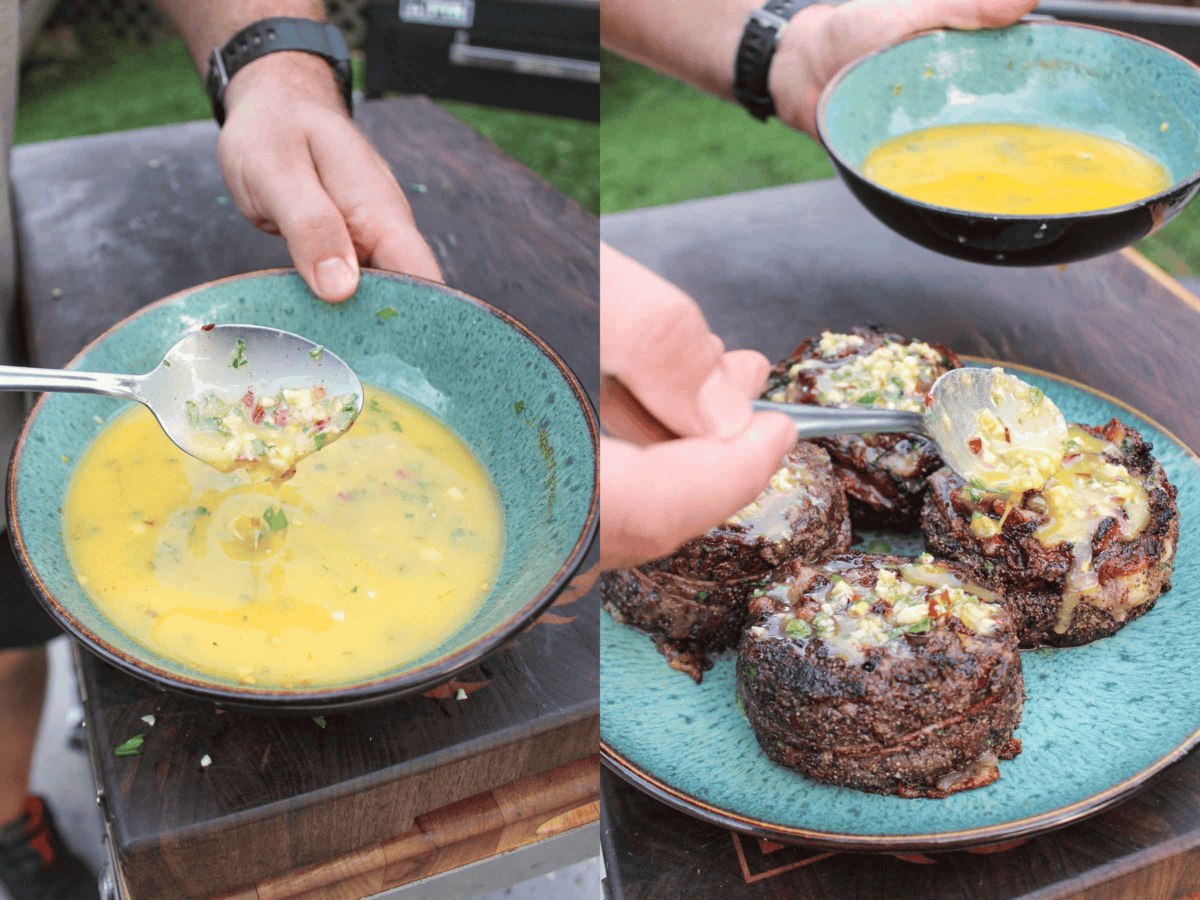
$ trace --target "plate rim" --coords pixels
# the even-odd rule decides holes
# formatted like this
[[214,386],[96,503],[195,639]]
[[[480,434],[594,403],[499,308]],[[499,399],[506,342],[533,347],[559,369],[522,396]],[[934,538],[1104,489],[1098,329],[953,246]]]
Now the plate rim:
[[[600,762],[626,782],[676,810],[720,827],[761,838],[845,852],[902,852],[959,850],[1027,838],[1072,825],[1119,804],[1200,744],[1200,716],[1194,729],[1184,740],[1148,766],[1101,791],[1073,803],[1027,817],[979,827],[920,834],[850,834],[790,826],[727,810],[669,785],[615,749],[600,733]],[[1100,398],[1146,422],[1173,441],[1200,470],[1200,454],[1168,428],[1123,400],[1069,377],[1021,364],[961,353],[961,361],[1016,370],[1062,383]],[[809,780],[803,774],[795,773],[798,779]]]

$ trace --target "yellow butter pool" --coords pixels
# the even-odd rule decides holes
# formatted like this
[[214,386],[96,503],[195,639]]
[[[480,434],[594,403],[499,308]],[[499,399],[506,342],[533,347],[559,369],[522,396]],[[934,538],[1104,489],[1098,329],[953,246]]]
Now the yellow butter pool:
[[1017,215],[1053,215],[1104,209],[1144,199],[1170,187],[1172,182],[1164,166],[1149,155],[1129,145],[1092,134],[1054,127],[1011,123],[978,123],[933,127],[898,136],[872,149],[862,164],[863,174],[882,186],[922,202],[972,212]]
[[139,406],[125,412],[107,426],[76,466],[63,515],[66,550],[84,590],[120,628],[154,651],[229,680],[269,687],[324,686],[354,681],[401,665],[438,646],[473,616],[490,589],[502,556],[503,530],[498,501],[485,471],[455,435],[431,416],[392,394],[368,387],[362,414],[346,436],[300,463],[295,477],[281,485],[251,484],[244,473],[223,474],[184,454],[167,439],[149,412]]

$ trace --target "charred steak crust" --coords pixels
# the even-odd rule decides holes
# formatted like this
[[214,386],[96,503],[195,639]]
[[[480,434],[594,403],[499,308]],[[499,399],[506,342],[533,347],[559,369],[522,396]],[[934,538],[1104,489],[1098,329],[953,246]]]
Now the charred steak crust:
[[852,538],[845,496],[825,450],[807,441],[796,443],[770,487],[752,504],[729,521],[682,545],[674,554],[633,569],[605,572],[600,581],[602,603],[617,622],[633,625],[651,635],[671,666],[689,674],[697,683],[711,664],[706,654],[735,646],[745,618],[746,601],[751,591],[775,566],[792,558],[813,559],[846,551]]
[[[857,528],[915,530],[918,524],[927,477],[943,464],[931,441],[917,434],[876,434],[872,435],[847,435],[815,440],[828,451],[848,497],[852,522]],[[907,347],[918,342],[873,325],[853,328],[849,335],[863,339],[841,346],[822,337],[807,338],[786,358],[773,367],[764,396],[770,399],[814,405],[853,406],[866,400],[865,405],[874,405],[868,398],[846,397],[840,402],[831,401],[828,391],[822,391],[820,372],[866,357],[889,342]],[[943,345],[935,345],[938,361],[908,394],[922,397],[937,376],[962,364],[953,351]]]
[[[861,655],[849,661],[818,635],[793,640],[778,628],[781,612],[810,620],[821,608],[821,589],[829,587],[836,566],[845,580],[869,586],[882,568],[896,570],[913,559],[852,553],[816,566],[791,561],[773,576],[790,585],[790,603],[776,592],[753,598],[739,648],[736,676],[739,700],[763,751],[774,762],[821,781],[875,793],[936,797],[988,783],[996,777],[995,758],[1020,751],[1012,735],[1019,724],[1024,698],[1021,664],[1011,620],[1001,607],[988,634],[977,632],[953,616],[938,618],[924,634],[906,634],[879,646],[862,647]],[[961,568],[949,566],[950,571],[965,575]]]
[[1056,628],[1075,554],[1069,542],[1044,545],[1034,534],[1047,515],[1029,507],[1032,491],[1008,515],[999,534],[980,538],[970,528],[972,513],[977,510],[999,519],[1006,501],[992,497],[972,504],[964,480],[945,467],[932,476],[922,515],[922,527],[931,552],[964,565],[976,580],[999,587],[1016,621],[1021,647],[1076,646],[1115,634],[1122,626],[1152,610],[1160,593],[1168,590],[1179,530],[1176,491],[1139,432],[1114,418],[1104,426],[1080,426],[1083,430],[1114,445],[1115,449],[1103,455],[1106,461],[1123,466],[1145,488],[1150,510],[1145,527],[1128,541],[1123,539],[1113,517],[1100,520],[1091,542],[1092,566],[1099,579],[1099,598],[1124,614],[1116,616],[1085,598],[1075,605],[1068,625],[1062,632]]

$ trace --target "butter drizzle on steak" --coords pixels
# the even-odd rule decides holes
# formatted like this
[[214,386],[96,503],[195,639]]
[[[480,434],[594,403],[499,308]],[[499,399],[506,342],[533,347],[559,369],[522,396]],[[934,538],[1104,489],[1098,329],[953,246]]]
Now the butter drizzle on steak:
[[[857,328],[843,335],[825,331],[820,338],[808,338],[773,368],[764,397],[773,401],[837,407],[868,407],[923,410],[926,392],[940,374],[962,365],[954,353],[943,345],[932,346],[871,325]],[[914,530],[918,525],[927,476],[943,465],[940,456],[928,438],[914,434],[845,435],[815,440],[829,452],[849,500],[851,518],[856,528]]]
[[635,568],[604,573],[600,581],[602,603],[617,622],[637,627],[651,636],[672,667],[689,674],[698,684],[712,664],[707,655],[736,645],[744,619],[749,592],[776,566],[792,558],[813,559],[846,551],[852,538],[845,495],[833,472],[827,452],[810,442],[799,441],[762,495],[725,523],[684,544],[672,555]]
[[774,583],[752,600],[739,651],[736,674],[739,701],[764,752],[774,762],[821,781],[865,791],[911,797],[940,797],[989,783],[999,776],[997,758],[1012,758],[1021,748],[1012,735],[1019,724],[1024,698],[1021,663],[1011,617],[991,593],[970,583],[959,566],[933,562],[929,555],[916,560],[893,556],[847,554],[813,566],[791,561],[774,573]]
[[[1079,499],[1073,507],[1071,493],[1051,481],[1043,491],[1027,491],[1010,510],[1004,498],[987,496],[946,468],[932,475],[922,518],[927,545],[936,555],[962,563],[976,577],[1000,586],[1017,623],[1021,646],[1078,646],[1116,633],[1124,625],[1151,610],[1161,592],[1168,590],[1179,530],[1176,492],[1140,434],[1115,418],[1102,427],[1072,426],[1067,463],[1081,459],[1090,466],[1071,484],[1078,485]],[[1074,543],[1054,518],[1079,520],[1081,537]],[[1046,489],[1061,490],[1062,496],[1047,503]]]

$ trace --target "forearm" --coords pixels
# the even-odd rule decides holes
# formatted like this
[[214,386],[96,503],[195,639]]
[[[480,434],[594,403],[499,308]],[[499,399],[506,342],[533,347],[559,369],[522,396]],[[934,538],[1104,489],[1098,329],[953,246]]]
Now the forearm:
[[194,0],[158,0],[158,5],[168,16],[186,42],[193,60],[202,76],[207,73],[210,54],[238,31],[258,20],[276,16],[291,16],[324,21],[324,4],[318,0],[223,0],[219,2],[201,3]]
[[[766,0],[604,0],[601,6],[601,38],[605,47],[727,100],[732,100],[735,58],[748,15],[754,9],[761,7]],[[823,6],[802,9],[788,27],[798,30],[810,27],[810,19],[828,14],[830,8]]]

